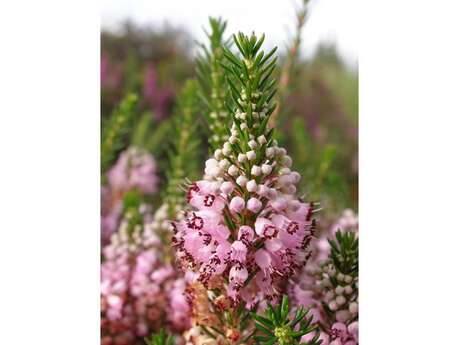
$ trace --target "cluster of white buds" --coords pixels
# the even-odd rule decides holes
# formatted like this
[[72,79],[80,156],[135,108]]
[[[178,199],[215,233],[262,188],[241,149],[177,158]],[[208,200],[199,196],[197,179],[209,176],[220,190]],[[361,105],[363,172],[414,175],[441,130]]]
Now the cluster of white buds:
[[[219,186],[221,192],[228,195],[237,187],[244,189],[258,199],[266,198],[272,201],[272,206],[278,211],[287,210],[296,211],[300,206],[300,202],[292,196],[296,193],[296,185],[300,179],[300,173],[291,170],[292,160],[284,148],[279,147],[277,141],[273,139],[269,144],[264,133],[255,138],[248,130],[246,131],[250,139],[244,145],[248,148],[243,153],[234,148],[243,146],[234,123],[233,125],[232,134],[228,141],[224,142],[222,149],[215,150],[213,157],[207,160],[205,164],[205,179],[214,181],[216,190]],[[257,150],[264,150],[264,154],[257,154]],[[232,185],[228,181],[234,181]],[[224,184],[218,182],[226,181]]]
[[324,292],[324,301],[327,305],[329,309],[335,313],[336,321],[345,323],[350,320],[356,317],[358,313],[358,277],[354,277],[350,275],[346,275],[342,273],[337,273],[335,269],[332,265],[325,265],[319,274],[318,281]]

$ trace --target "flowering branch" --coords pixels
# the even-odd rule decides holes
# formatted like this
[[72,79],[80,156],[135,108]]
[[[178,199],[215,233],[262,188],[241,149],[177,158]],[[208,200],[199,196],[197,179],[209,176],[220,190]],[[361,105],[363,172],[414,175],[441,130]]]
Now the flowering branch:
[[225,75],[224,70],[221,64],[224,63],[223,48],[229,48],[228,41],[224,41],[224,32],[228,23],[220,18],[209,18],[211,33],[206,33],[209,39],[209,48],[201,43],[202,53],[196,60],[197,66],[196,73],[200,88],[199,96],[204,104],[206,110],[204,113],[207,119],[212,134],[208,140],[213,149],[219,148],[228,137],[227,121],[228,115],[225,104],[228,98],[228,93],[225,81]]
[[261,49],[264,39],[239,33],[233,40],[241,55],[236,55],[227,49],[223,48],[226,63],[220,65],[225,69],[232,100],[226,106],[233,122],[228,140],[214,152],[214,157],[206,161],[204,180],[190,184],[187,195],[188,204],[195,210],[186,212],[184,220],[174,223],[173,243],[182,265],[196,273],[196,280],[187,290],[195,322],[201,328],[190,337],[207,337],[218,339],[224,344],[240,344],[251,331],[247,322],[250,315],[247,311],[254,308],[264,300],[274,301],[278,299],[288,279],[305,264],[309,256],[308,248],[313,234],[315,224],[312,215],[314,211],[314,203],[305,203],[296,196],[296,185],[300,179],[300,173],[291,170],[292,160],[273,138],[273,130],[268,125],[269,118],[276,106],[273,99],[276,92],[277,81],[272,77],[276,66],[275,48],[266,54]]
[[136,95],[132,94],[128,94],[121,102],[112,115],[108,120],[102,124],[101,155],[101,172],[104,173],[109,168],[116,158],[117,154],[124,148],[126,139],[131,129],[134,112],[134,108],[136,107],[138,99]]
[[279,86],[279,91],[277,99],[278,101],[278,105],[275,110],[271,119],[272,124],[275,124],[282,110],[286,103],[286,99],[291,91],[292,78],[295,74],[295,69],[299,56],[299,52],[301,44],[301,37],[302,31],[306,23],[308,11],[307,7],[309,3],[309,0],[302,0],[302,6],[296,13],[297,22],[296,23],[295,34],[288,50],[286,59],[281,71]]

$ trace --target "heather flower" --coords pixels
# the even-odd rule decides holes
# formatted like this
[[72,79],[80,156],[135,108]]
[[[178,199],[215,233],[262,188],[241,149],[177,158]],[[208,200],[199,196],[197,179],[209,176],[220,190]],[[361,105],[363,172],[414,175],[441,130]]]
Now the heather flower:
[[153,157],[145,151],[136,147],[130,147],[120,155],[116,163],[110,170],[108,173],[108,179],[110,188],[118,193],[124,193],[135,188],[145,194],[151,194],[155,192],[157,188],[158,179],[156,175],[156,163]]
[[157,120],[161,120],[165,118],[168,114],[170,106],[173,100],[173,94],[172,90],[168,87],[161,88],[158,84],[158,79],[157,72],[155,68],[152,64],[148,64],[145,69],[144,73],[143,88],[143,94],[144,100],[153,111],[155,116]]
[[[152,331],[156,331],[163,327],[167,317],[168,325],[173,331],[181,332],[190,326],[188,315],[189,308],[184,295],[186,284],[182,277],[178,276],[172,265],[166,263],[161,252],[161,240],[154,232],[150,223],[145,224],[141,223],[133,224],[131,220],[136,218],[129,211],[122,220],[118,231],[112,235],[110,243],[102,249],[104,258],[101,269],[101,283],[102,343],[107,345],[112,344],[134,344]],[[143,219],[150,218],[145,215]],[[168,312],[173,308],[173,313]],[[139,210],[145,210],[144,206]]]
[[[358,344],[356,328],[358,317],[358,244],[356,232],[348,228],[348,232],[337,231],[330,242],[334,245],[326,247],[327,259],[322,259],[320,255],[316,256],[316,261],[307,266],[297,278],[295,283],[289,287],[291,295],[296,303],[311,309],[316,320],[321,324],[323,332],[330,336],[330,345],[343,344]],[[346,222],[341,219],[336,223],[345,224],[351,224],[353,229],[357,229],[356,216],[351,217],[351,212],[346,212]],[[353,337],[347,335],[343,328],[349,327],[352,323]],[[329,231],[332,232],[335,228],[334,224]],[[339,337],[341,333],[345,335]]]
[[[204,179],[189,185],[187,199],[190,209],[185,214],[185,219],[174,223],[173,243],[177,250],[177,257],[185,267],[197,272],[197,281],[207,288],[216,287],[235,305],[242,301],[251,305],[266,298],[272,300],[279,296],[281,282],[287,280],[303,267],[309,255],[308,247],[313,234],[314,224],[312,217],[314,204],[304,202],[296,196],[296,185],[300,178],[300,173],[291,170],[292,161],[285,150],[272,137],[273,131],[266,126],[269,115],[274,109],[268,97],[271,90],[256,84],[248,86],[262,69],[261,65],[257,66],[254,61],[256,52],[242,60],[225,50],[225,55],[239,68],[246,64],[248,80],[238,86],[239,94],[228,141],[215,151],[214,156],[206,161]],[[248,44],[249,39],[241,35],[238,44]],[[265,82],[269,80],[269,74],[264,76]]]
[[115,165],[109,171],[107,175],[108,179],[108,185],[102,187],[101,194],[101,232],[102,244],[106,244],[109,240],[111,235],[117,230],[123,211],[122,201],[125,194],[134,189],[142,194],[151,194],[157,191],[158,178],[156,174],[156,164],[153,156],[141,149],[136,147],[131,147],[121,153]]

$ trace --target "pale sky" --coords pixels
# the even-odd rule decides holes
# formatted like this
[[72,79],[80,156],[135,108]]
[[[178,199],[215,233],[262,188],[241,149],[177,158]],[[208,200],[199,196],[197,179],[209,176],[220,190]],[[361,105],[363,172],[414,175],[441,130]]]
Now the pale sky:
[[[156,26],[165,22],[185,28],[197,39],[201,41],[205,39],[202,27],[207,24],[207,16],[223,16],[228,22],[228,33],[240,31],[248,33],[254,31],[259,34],[265,33],[267,37],[267,44],[271,46],[277,45],[282,49],[288,37],[293,31],[295,20],[295,8],[301,4],[300,0],[168,0],[161,1],[155,0],[103,0],[101,10],[101,23],[103,28],[115,28],[121,20],[129,18],[138,23]],[[312,0],[310,7],[310,18],[303,32],[303,53],[307,56],[311,55],[317,45],[321,41],[331,41],[336,43],[340,53],[350,66],[356,66],[358,61],[357,8],[357,0]]]

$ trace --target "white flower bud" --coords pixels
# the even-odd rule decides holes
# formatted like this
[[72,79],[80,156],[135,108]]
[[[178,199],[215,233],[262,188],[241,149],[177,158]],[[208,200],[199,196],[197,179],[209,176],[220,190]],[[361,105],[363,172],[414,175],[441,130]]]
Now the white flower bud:
[[328,305],[330,309],[330,310],[335,311],[338,309],[338,306],[336,302],[335,301],[331,301]]
[[255,176],[260,176],[262,171],[260,167],[256,165],[254,165],[251,170],[251,174]]
[[339,322],[345,323],[350,319],[351,315],[351,313],[347,310],[338,310],[336,314],[336,320]]
[[291,173],[291,170],[289,168],[285,167],[283,168],[281,168],[279,172],[280,175],[287,175]]
[[353,289],[351,285],[348,285],[344,287],[344,290],[346,294],[351,294],[353,291]]
[[238,169],[235,165],[231,165],[228,169],[228,174],[232,176],[236,176],[238,173]]
[[236,179],[236,183],[240,186],[243,187],[247,184],[248,180],[245,176],[241,175]]
[[275,153],[275,149],[272,147],[268,147],[266,150],[266,155],[269,159],[270,158],[274,157]]
[[340,295],[338,297],[337,295],[336,302],[337,304],[341,306],[342,305],[346,302],[346,300],[344,296]]
[[216,166],[215,166],[211,168],[210,167],[210,171],[209,175],[213,177],[219,177],[223,172],[223,171],[220,167]]
[[248,127],[246,123],[244,121],[240,126],[241,130],[247,129]]
[[286,155],[282,157],[282,163],[286,166],[290,168],[292,165],[292,160],[290,156]]
[[219,160],[220,159],[222,158],[222,151],[221,149],[217,149],[216,151],[215,149],[214,155],[215,159]]
[[345,276],[344,277],[344,281],[349,284],[350,283],[351,283],[353,279],[352,276],[348,275],[347,275]]
[[358,312],[358,304],[355,302],[351,302],[349,305],[349,311],[352,313],[350,314],[356,315]]
[[336,294],[340,295],[343,294],[344,290],[345,289],[341,286],[337,286],[335,290]]
[[230,166],[230,162],[226,159],[222,159],[224,160],[220,160],[218,166],[219,164],[219,167],[225,170]]
[[256,192],[258,188],[257,184],[255,180],[251,180],[247,183],[246,187],[249,192]]
[[258,190],[258,194],[263,197],[268,197],[270,189],[265,185],[259,185]]
[[294,184],[295,182],[295,184],[299,182],[301,178],[301,176],[298,172],[294,171],[292,172],[291,173],[291,177]]
[[262,145],[266,143],[267,141],[265,136],[263,135],[262,135],[258,137],[257,140],[260,145]]
[[240,153],[238,156],[238,161],[242,163],[243,161],[244,163],[247,159],[247,156],[244,154]]
[[249,147],[252,149],[258,148],[257,147],[258,145],[256,141],[254,140],[250,140],[248,143]]
[[237,138],[235,134],[234,136],[233,132],[231,136],[230,136],[228,140],[231,144],[235,144],[237,142]]
[[216,159],[211,158],[207,160],[206,159],[205,166],[208,167],[213,167],[218,165],[218,161]]
[[229,182],[230,181],[226,181],[222,183],[220,188],[221,192],[225,194],[229,194],[234,190],[234,186],[233,183]]
[[263,174],[265,175],[269,175],[272,171],[272,166],[268,164],[263,164],[261,168]]
[[287,174],[285,175],[281,175],[277,180],[277,184],[281,187],[287,186],[291,184],[292,183],[289,173],[287,176]]
[[249,160],[255,160],[256,158],[256,154],[253,150],[248,152],[247,151],[246,155]]
[[229,156],[231,153],[231,148],[228,144],[228,146],[224,146],[222,150],[222,152],[225,156]]

